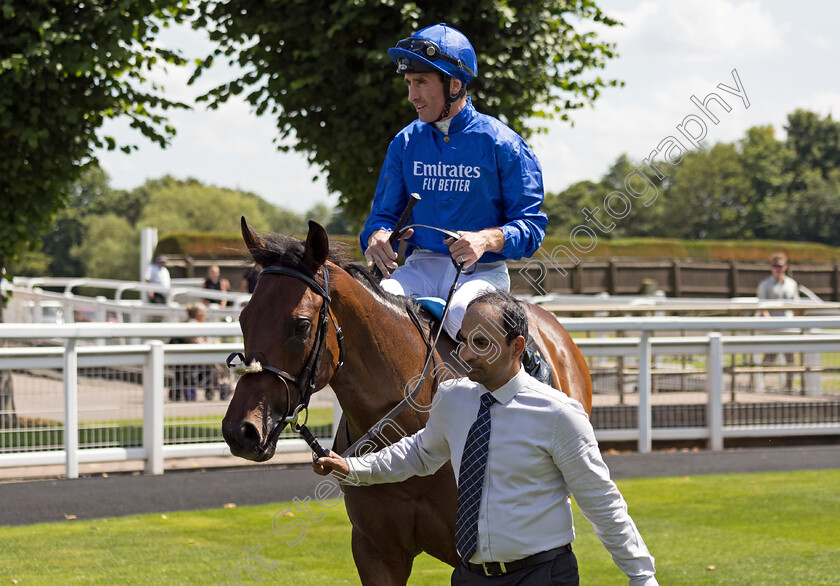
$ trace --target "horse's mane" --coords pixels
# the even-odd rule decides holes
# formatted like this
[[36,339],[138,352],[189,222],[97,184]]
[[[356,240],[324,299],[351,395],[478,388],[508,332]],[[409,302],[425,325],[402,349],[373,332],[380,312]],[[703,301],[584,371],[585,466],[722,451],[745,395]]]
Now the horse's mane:
[[[311,267],[313,263],[306,252],[304,242],[297,238],[280,234],[268,234],[260,236],[264,246],[250,250],[253,261],[264,267],[274,265],[283,266],[301,271],[323,285],[323,280],[320,274],[315,274]],[[384,290],[379,283],[379,279],[373,275],[365,265],[350,256],[349,246],[337,241],[330,241],[330,251],[327,259],[347,272],[381,301],[397,307],[408,313],[412,311],[427,316],[427,312],[412,298],[393,294]]]

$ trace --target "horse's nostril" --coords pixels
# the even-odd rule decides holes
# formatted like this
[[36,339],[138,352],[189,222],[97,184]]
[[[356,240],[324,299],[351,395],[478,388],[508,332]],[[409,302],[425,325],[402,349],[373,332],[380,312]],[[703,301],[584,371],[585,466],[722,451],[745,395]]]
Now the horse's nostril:
[[253,445],[258,445],[260,442],[260,436],[258,431],[252,423],[246,422],[241,424],[241,431],[244,441]]

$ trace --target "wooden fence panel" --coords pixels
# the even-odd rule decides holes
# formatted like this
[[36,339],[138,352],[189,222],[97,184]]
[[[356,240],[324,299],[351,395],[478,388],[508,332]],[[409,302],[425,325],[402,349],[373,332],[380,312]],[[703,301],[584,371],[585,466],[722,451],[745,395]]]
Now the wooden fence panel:
[[[660,289],[669,297],[694,297],[723,298],[755,296],[758,283],[770,274],[767,264],[732,261],[652,260],[618,259],[571,262],[543,262],[537,256],[532,260],[508,261],[512,290],[516,294],[591,294],[606,292],[612,295],[628,295]],[[840,301],[840,265],[815,264],[811,265],[797,265],[790,270],[790,275],[825,301]]]

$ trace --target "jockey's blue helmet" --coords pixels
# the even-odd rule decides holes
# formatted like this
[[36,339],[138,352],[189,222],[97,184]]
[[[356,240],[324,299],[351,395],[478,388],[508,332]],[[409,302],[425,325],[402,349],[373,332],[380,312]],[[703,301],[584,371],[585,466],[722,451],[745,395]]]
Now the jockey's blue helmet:
[[388,50],[388,56],[398,65],[397,74],[414,73],[438,72],[448,77],[453,77],[461,81],[465,87],[476,77],[478,68],[476,54],[471,44],[465,35],[456,29],[441,23],[422,29],[409,37],[398,42],[395,47]]

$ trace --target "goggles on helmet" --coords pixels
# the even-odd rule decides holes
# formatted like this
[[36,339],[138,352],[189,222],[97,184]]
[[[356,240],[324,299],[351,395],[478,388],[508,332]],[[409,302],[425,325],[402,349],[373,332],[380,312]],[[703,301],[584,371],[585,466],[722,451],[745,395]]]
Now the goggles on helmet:
[[432,66],[422,61],[405,57],[397,58],[397,64],[398,66],[397,73],[439,73],[439,70]]
[[410,37],[399,41],[396,45],[397,48],[409,51],[431,61],[441,59],[454,65],[458,68],[464,70],[474,78],[476,75],[471,69],[460,60],[451,57],[442,52],[439,46],[434,42],[430,40],[414,37]]

